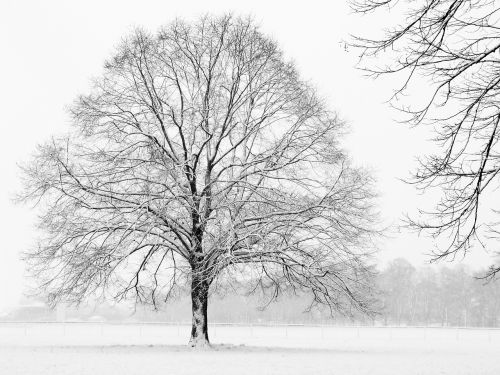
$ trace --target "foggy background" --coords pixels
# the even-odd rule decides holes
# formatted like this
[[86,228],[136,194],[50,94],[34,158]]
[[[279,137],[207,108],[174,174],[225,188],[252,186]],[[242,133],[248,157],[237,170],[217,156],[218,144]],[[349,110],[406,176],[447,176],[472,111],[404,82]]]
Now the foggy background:
[[152,31],[178,16],[190,20],[206,12],[217,14],[231,9],[236,14],[252,14],[265,32],[275,39],[288,57],[292,56],[304,78],[310,80],[327,102],[349,125],[351,131],[342,143],[351,155],[355,163],[369,168],[376,178],[382,224],[390,228],[386,236],[378,241],[379,252],[374,260],[381,272],[376,281],[384,294],[380,296],[383,314],[374,318],[330,318],[328,312],[317,308],[304,315],[304,299],[285,296],[264,310],[259,309],[266,303],[258,297],[227,296],[224,300],[214,296],[210,304],[209,315],[212,322],[291,322],[387,324],[394,325],[497,326],[500,307],[499,289],[473,277],[491,263],[490,253],[496,249],[493,244],[474,249],[465,259],[455,259],[453,263],[427,264],[434,245],[433,241],[399,228],[401,217],[426,203],[429,197],[418,195],[413,186],[401,182],[415,166],[415,156],[430,150],[427,133],[397,123],[395,114],[384,101],[390,97],[396,79],[372,81],[355,68],[358,56],[344,44],[350,33],[364,33],[379,29],[373,16],[365,23],[360,15],[351,15],[346,2],[316,2],[300,3],[255,1],[239,5],[231,1],[184,1],[102,2],[90,1],[76,5],[61,1],[6,1],[0,4],[0,42],[3,47],[0,67],[3,74],[0,95],[1,122],[0,167],[2,179],[0,186],[0,226],[2,239],[0,269],[0,320],[89,320],[190,321],[189,300],[179,299],[157,314],[148,308],[138,308],[135,314],[132,305],[95,304],[91,301],[78,309],[62,306],[55,310],[48,309],[41,298],[29,298],[24,295],[29,285],[19,253],[35,245],[37,233],[34,229],[35,212],[28,207],[15,205],[11,200],[20,188],[18,163],[27,160],[37,144],[66,131],[70,125],[65,109],[77,95],[87,92],[91,77],[101,74],[103,63],[123,37],[136,25]]

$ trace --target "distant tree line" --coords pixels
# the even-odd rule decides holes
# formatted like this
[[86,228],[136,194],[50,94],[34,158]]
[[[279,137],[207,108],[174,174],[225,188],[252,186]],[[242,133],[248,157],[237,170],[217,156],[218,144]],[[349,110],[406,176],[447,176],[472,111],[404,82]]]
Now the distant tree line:
[[350,318],[342,316],[330,316],[329,310],[318,308],[306,312],[307,296],[284,295],[265,309],[249,308],[249,306],[263,306],[263,301],[254,296],[246,298],[242,297],[228,298],[224,301],[215,301],[211,313],[213,321],[303,323],[307,323],[420,326],[500,327],[500,289],[497,282],[479,278],[485,274],[485,270],[478,269],[474,271],[463,265],[436,268],[428,266],[416,267],[404,259],[399,258],[394,260],[380,270],[376,280],[378,292],[378,314],[370,318],[356,314]]
[[472,271],[466,267],[458,265],[452,268],[444,267],[437,270],[430,267],[424,267],[416,268],[404,259],[396,259],[389,264],[379,275],[378,281],[379,285],[382,323],[390,325],[463,326],[495,327],[499,326],[500,316],[500,289],[496,282],[488,282],[478,277],[485,274],[483,270]]
[[[225,323],[272,324],[290,323],[313,324],[418,326],[459,327],[500,327],[500,289],[497,282],[480,279],[478,275],[484,275],[484,270],[479,269],[474,271],[462,265],[436,268],[427,266],[415,267],[406,260],[401,258],[394,260],[380,270],[376,279],[378,294],[378,314],[371,317],[354,312],[350,318],[338,314],[331,317],[329,309],[318,307],[308,310],[310,303],[310,297],[306,295],[297,295],[285,291],[272,304],[262,295],[256,294],[245,296],[229,293],[224,295],[212,294],[208,314],[212,322]],[[65,315],[67,320],[141,321],[178,322],[188,323],[191,317],[188,293],[184,297],[180,295],[157,312],[146,306],[133,307],[129,304],[91,304],[77,308],[67,306]],[[35,306],[28,303],[24,306],[2,318],[2,320],[56,320],[56,311],[44,307],[40,300]]]

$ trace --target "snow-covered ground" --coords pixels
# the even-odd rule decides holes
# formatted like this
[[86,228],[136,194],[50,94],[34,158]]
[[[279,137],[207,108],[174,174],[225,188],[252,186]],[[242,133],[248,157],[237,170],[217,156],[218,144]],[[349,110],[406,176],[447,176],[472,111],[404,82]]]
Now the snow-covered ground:
[[185,346],[189,333],[189,326],[177,326],[158,324],[134,324],[120,325],[96,323],[36,324],[26,324],[0,323],[0,374],[30,374],[45,375],[76,374],[111,375],[146,374],[150,375],[163,374],[253,374],[307,374],[372,375],[475,374],[500,374],[500,330],[421,328],[314,327],[288,326],[210,326],[210,335],[214,349],[207,351],[192,351]]

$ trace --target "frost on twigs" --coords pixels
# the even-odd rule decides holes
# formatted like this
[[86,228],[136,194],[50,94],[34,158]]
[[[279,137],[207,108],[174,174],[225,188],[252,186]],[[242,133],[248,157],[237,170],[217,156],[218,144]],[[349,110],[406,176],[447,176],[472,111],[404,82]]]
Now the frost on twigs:
[[89,94],[79,98],[71,109],[75,130],[68,138],[56,139],[40,147],[33,161],[25,166],[26,189],[23,200],[40,202],[40,227],[45,234],[39,246],[25,255],[43,290],[58,300],[79,301],[102,290],[117,299],[133,298],[136,302],[156,305],[168,300],[180,290],[191,289],[193,321],[192,343],[195,347],[208,345],[207,307],[210,288],[222,280],[229,284],[234,276],[255,288],[275,290],[290,288],[310,291],[314,303],[320,303],[342,312],[357,310],[370,313],[371,270],[367,263],[371,247],[373,213],[371,179],[363,170],[353,167],[338,142],[345,128],[334,112],[329,110],[312,86],[300,78],[294,64],[286,60],[275,42],[263,35],[251,19],[230,16],[204,17],[191,24],[178,19],[154,34],[138,29],[123,41]]

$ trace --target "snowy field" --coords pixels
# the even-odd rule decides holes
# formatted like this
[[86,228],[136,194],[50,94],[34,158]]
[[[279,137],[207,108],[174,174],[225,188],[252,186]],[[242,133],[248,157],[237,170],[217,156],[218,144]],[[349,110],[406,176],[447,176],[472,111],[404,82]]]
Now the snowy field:
[[118,375],[141,374],[153,375],[160,374],[253,374],[295,374],[372,375],[475,374],[500,374],[500,330],[470,329],[346,327],[260,326],[231,326],[213,325],[209,328],[211,340],[214,345],[212,350],[194,351],[186,347],[190,327],[186,325],[144,324],[63,323],[53,324],[0,323],[0,374],[12,375],[23,374],[52,375],[67,374]]

